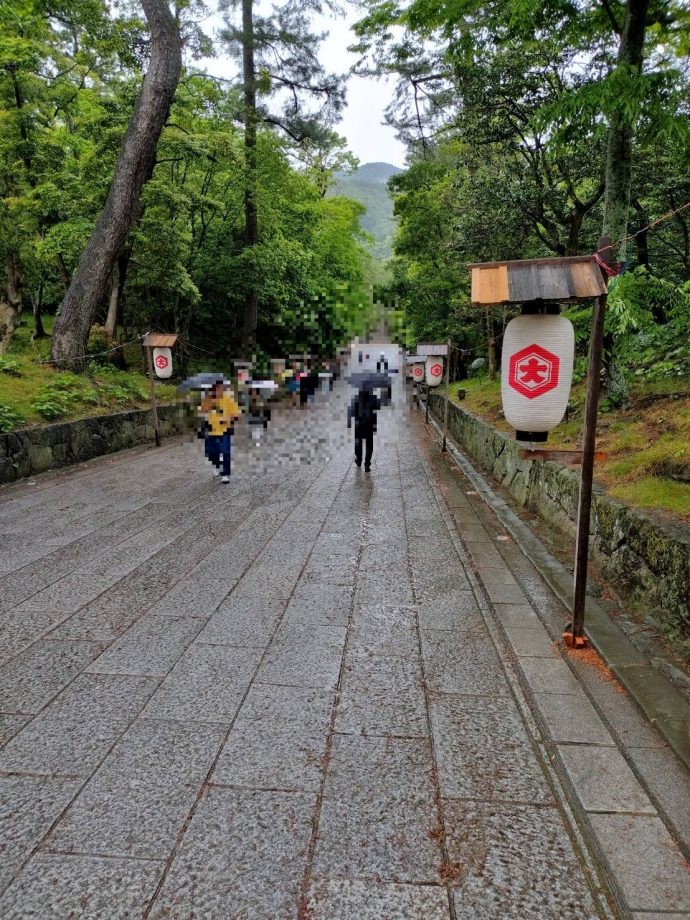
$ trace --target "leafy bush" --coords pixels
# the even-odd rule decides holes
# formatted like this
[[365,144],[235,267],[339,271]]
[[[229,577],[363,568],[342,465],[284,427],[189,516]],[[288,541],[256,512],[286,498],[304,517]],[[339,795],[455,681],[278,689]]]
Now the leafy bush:
[[573,373],[573,383],[576,384],[586,379],[588,367],[588,357],[585,355],[579,355],[575,357]]
[[[605,364],[607,369],[606,394],[602,402],[603,410],[620,407],[626,402],[631,381],[643,378],[646,383],[671,378],[690,377],[690,283],[679,287],[651,273],[641,266],[610,281],[605,326],[608,340],[613,346],[605,351]],[[566,311],[575,329],[576,355],[573,379],[575,384],[586,378],[587,352],[591,330],[591,307]]]
[[629,396],[629,387],[624,370],[619,363],[614,362],[610,369],[607,383],[606,394],[602,401],[601,406],[603,411],[619,408],[626,404]]
[[623,336],[658,325],[672,324],[677,329],[679,323],[686,323],[686,331],[690,331],[690,291],[651,273],[644,267],[639,267],[610,281],[607,307],[606,330],[618,336]]
[[135,382],[131,382],[128,384],[130,392],[134,398],[138,401],[145,401],[149,400],[149,394],[144,386],[139,384]]
[[677,333],[672,325],[655,328],[639,335],[624,345],[621,350],[626,362],[633,369],[632,374],[650,381],[675,377],[690,377],[690,343]]
[[68,372],[62,372],[54,375],[51,380],[49,385],[50,389],[65,393],[73,393],[79,390],[83,387],[83,382],[81,378]]
[[104,326],[95,325],[91,327],[88,339],[86,352],[92,362],[103,365],[110,363],[112,351],[115,345]]
[[50,421],[59,419],[67,415],[71,407],[71,402],[58,392],[52,391],[48,388],[43,393],[32,400],[31,405],[34,410],[45,419]]
[[567,310],[564,314],[566,318],[570,320],[574,328],[576,348],[576,354],[586,354],[591,333],[592,317],[592,310],[591,306],[586,306],[580,309],[573,309]]
[[119,404],[126,404],[132,401],[132,395],[128,387],[117,384],[103,384],[99,389],[101,395],[105,400],[115,402]]
[[0,357],[0,372],[13,377],[21,377],[22,373],[20,364],[12,359]]
[[0,432],[9,432],[18,428],[23,424],[24,420],[23,416],[8,406],[0,404]]

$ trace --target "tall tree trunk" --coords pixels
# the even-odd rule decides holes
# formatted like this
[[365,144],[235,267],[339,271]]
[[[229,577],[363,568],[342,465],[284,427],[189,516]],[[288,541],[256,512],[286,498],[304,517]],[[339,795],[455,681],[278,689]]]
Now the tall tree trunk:
[[[254,53],[253,0],[242,0],[243,50],[245,179],[244,196],[245,231],[245,246],[248,250],[259,242],[258,220],[256,198],[256,146],[257,132],[256,87]],[[253,270],[245,296],[243,347],[245,357],[250,357],[256,343],[256,335],[258,320],[258,300]]]
[[[22,305],[23,272],[18,251],[10,247],[5,254],[4,277],[0,285],[0,355],[5,352],[19,323]],[[17,124],[22,142],[20,156],[24,166],[28,183],[33,188],[36,182],[32,168],[31,149],[24,110],[25,103],[21,84],[18,78],[16,65],[10,65],[4,68],[9,76],[13,88],[15,105],[17,112]],[[6,177],[8,190],[14,186],[12,177]]]
[[636,198],[632,203],[637,216],[636,222],[639,226],[635,236],[635,244],[637,252],[637,259],[638,265],[650,269],[650,264],[648,242],[648,231],[646,228],[649,223],[649,218],[642,204]]
[[573,256],[578,254],[579,248],[579,239],[585,214],[585,210],[581,207],[575,206],[571,219],[565,249],[565,256]]
[[150,177],[155,163],[156,147],[173,99],[181,71],[181,44],[179,24],[170,11],[167,0],[141,0],[152,37],[150,63],[117,161],[111,186],[103,211],[84,251],[69,289],[62,303],[59,317],[53,329],[51,357],[57,363],[65,362],[74,365],[74,360],[84,353],[90,329],[99,305],[103,301],[113,269],[126,240],[140,213],[139,199],[142,189]]
[[104,326],[110,339],[114,339],[116,330],[119,310],[119,295],[120,291],[119,270],[117,261],[111,276],[111,284],[108,305],[108,309]]
[[[622,99],[621,107],[612,115],[608,133],[603,234],[615,242],[621,241],[615,254],[620,261],[624,261],[626,248],[625,240],[630,205],[632,170],[632,149],[635,124],[624,110]],[[624,25],[621,30],[617,64],[618,70],[629,74],[633,79],[641,73],[644,54],[644,43],[647,14],[650,0],[627,0]]]
[[47,337],[42,321],[42,309],[44,289],[44,282],[41,278],[36,295],[33,299],[32,305],[33,309],[34,329],[33,339],[35,340]]
[[127,246],[120,255],[113,270],[111,278],[111,284],[108,311],[105,323],[105,328],[111,340],[115,338],[118,320],[121,315],[122,298],[131,252],[131,246]]
[[16,253],[9,251],[5,259],[5,277],[0,292],[0,355],[5,352],[10,342],[12,336],[19,323],[22,305],[22,294],[23,280],[20,267]]
[[68,292],[71,282],[71,277],[67,268],[64,258],[61,253],[57,253],[56,260],[59,273],[66,293]]

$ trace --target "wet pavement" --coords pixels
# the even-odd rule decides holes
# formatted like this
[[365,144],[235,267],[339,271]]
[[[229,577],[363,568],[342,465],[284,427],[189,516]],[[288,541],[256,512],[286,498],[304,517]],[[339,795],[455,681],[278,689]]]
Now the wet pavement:
[[564,612],[461,474],[443,457],[396,382],[393,407],[382,410],[371,475],[353,465],[344,388],[306,410],[278,410],[262,446],[253,447],[244,428],[237,434],[232,481],[227,487],[214,480],[197,443],[168,442],[162,447],[121,454],[0,490],[0,918],[214,920],[489,920],[690,917],[690,876],[683,858],[690,835],[690,784],[658,736],[599,666],[564,658],[556,642]]

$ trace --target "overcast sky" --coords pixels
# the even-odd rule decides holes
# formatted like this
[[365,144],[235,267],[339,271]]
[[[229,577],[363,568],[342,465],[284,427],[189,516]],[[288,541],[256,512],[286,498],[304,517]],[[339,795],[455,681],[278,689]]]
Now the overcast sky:
[[[344,112],[342,120],[335,129],[348,140],[350,148],[362,164],[370,162],[387,162],[399,167],[404,166],[405,148],[396,138],[394,130],[384,123],[384,111],[392,96],[392,84],[371,78],[350,77],[347,87],[347,107]],[[357,56],[348,52],[346,48],[356,40],[349,27],[358,17],[358,12],[349,9],[346,18],[334,19],[328,16],[314,17],[314,31],[329,32],[328,38],[323,42],[320,56],[329,72],[344,73],[357,61]],[[217,58],[202,62],[208,71],[218,76],[233,77],[237,71],[235,62],[222,56],[218,47]],[[220,18],[214,16],[205,23],[206,30],[212,33],[221,25]]]

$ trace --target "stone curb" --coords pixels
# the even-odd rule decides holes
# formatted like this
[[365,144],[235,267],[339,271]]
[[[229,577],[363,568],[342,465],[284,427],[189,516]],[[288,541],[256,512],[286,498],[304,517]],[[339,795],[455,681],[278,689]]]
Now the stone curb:
[[[588,596],[585,611],[586,633],[612,672],[630,694],[647,718],[657,729],[686,768],[690,771],[690,707],[684,698],[672,685],[637,649],[596,600]],[[495,513],[517,544],[522,552],[532,563],[567,609],[572,605],[572,577],[561,563],[552,556],[541,542],[495,491],[448,435],[447,444],[450,454],[485,502]],[[442,437],[442,431],[436,420],[430,417],[430,422],[437,434]]]

